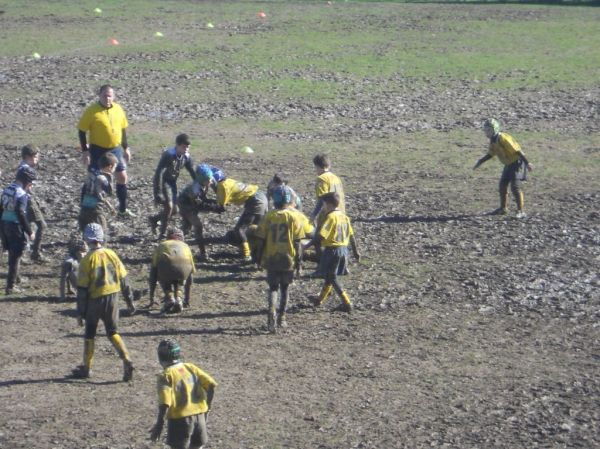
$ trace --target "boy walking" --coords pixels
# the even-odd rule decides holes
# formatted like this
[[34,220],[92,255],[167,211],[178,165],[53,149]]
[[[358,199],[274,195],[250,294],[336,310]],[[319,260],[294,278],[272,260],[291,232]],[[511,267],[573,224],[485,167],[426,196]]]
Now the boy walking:
[[485,134],[490,140],[488,153],[478,160],[473,169],[477,169],[480,165],[496,156],[505,165],[499,183],[500,203],[500,207],[492,213],[496,215],[504,215],[508,213],[508,189],[509,183],[517,205],[517,218],[525,218],[526,214],[524,210],[524,195],[521,186],[521,181],[525,179],[526,171],[532,171],[533,168],[523,153],[519,144],[508,134],[500,131],[500,123],[495,119],[491,118],[486,120],[483,127]]
[[106,153],[100,157],[98,163],[99,169],[94,169],[88,172],[86,180],[82,187],[81,196],[81,206],[79,218],[79,225],[82,232],[89,223],[97,223],[101,225],[106,237],[108,234],[107,217],[107,212],[115,213],[115,209],[110,202],[108,197],[112,196],[112,177],[118,162],[116,157],[111,153]]
[[163,370],[157,380],[159,406],[157,420],[151,431],[150,439],[157,442],[163,430],[165,415],[167,419],[167,444],[174,449],[199,449],[208,442],[207,423],[207,416],[210,410],[217,382],[208,374],[192,363],[183,362],[180,345],[174,340],[167,339],[160,342],[157,349],[158,358]]
[[[267,326],[270,333],[276,332],[275,323],[282,328],[287,327],[286,316],[287,303],[289,298],[288,289],[293,280],[294,268],[299,264],[300,247],[300,240],[312,229],[306,227],[302,221],[292,211],[293,193],[289,187],[282,185],[272,190],[272,197],[275,209],[268,212],[264,218],[259,224],[255,235],[259,240],[257,254],[263,268],[267,269],[267,282],[269,286],[268,301],[268,313]],[[276,302],[278,293],[280,293],[279,305],[277,307]]]
[[154,233],[160,220],[160,227],[159,240],[164,239],[168,224],[169,219],[176,213],[177,187],[177,179],[182,168],[185,167],[193,181],[195,177],[194,169],[192,159],[188,151],[191,143],[188,134],[179,134],[176,138],[175,147],[165,150],[162,155],[157,166],[153,180],[154,198],[155,203],[162,206],[162,211],[158,214],[149,217],[149,222]]
[[[30,224],[34,223],[36,228],[31,250],[31,259],[39,263],[46,262],[40,251],[43,235],[47,227],[39,202],[33,191],[29,191],[27,214],[27,218]],[[19,165],[19,169],[28,166],[35,172],[39,159],[39,148],[30,145],[26,145],[21,148],[21,155],[22,159]]]
[[336,276],[347,274],[348,243],[352,248],[353,254],[356,260],[361,261],[350,220],[339,208],[340,201],[339,196],[335,191],[322,195],[323,209],[325,216],[322,226],[317,230],[314,238],[304,248],[316,243],[320,243],[322,250],[317,273],[324,276],[325,281],[319,297],[314,306],[320,306],[327,300],[333,289],[339,295],[342,301],[342,310],[348,312],[353,311],[353,306],[348,294],[342,288]]
[[189,308],[192,282],[192,274],[196,272],[193,256],[190,248],[184,241],[183,231],[171,227],[166,234],[166,240],[160,243],[154,252],[149,276],[150,304],[154,304],[154,294],[157,282],[159,282],[164,294],[163,306],[161,312],[166,313],[174,313],[181,312],[183,306]]
[[28,241],[34,238],[27,216],[29,194],[36,176],[35,170],[28,166],[24,166],[17,171],[15,181],[3,190],[0,200],[0,218],[2,229],[2,245],[8,252],[8,270],[5,294],[9,295],[20,290],[15,285],[17,281],[20,261]]
[[84,228],[83,238],[89,246],[89,252],[82,260],[79,268],[77,294],[77,305],[78,319],[80,323],[85,319],[85,327],[83,364],[73,370],[73,378],[87,378],[91,376],[96,334],[98,323],[102,319],[108,337],[123,362],[123,382],[131,381],[134,368],[126,347],[117,330],[119,314],[118,294],[122,291],[129,309],[129,313],[134,314],[135,310],[127,277],[127,272],[121,261],[115,252],[102,246],[104,235],[102,227],[96,223],[91,223]]
[[313,158],[313,162],[317,175],[315,190],[316,192],[316,204],[310,218],[317,223],[317,228],[321,225],[324,219],[323,206],[323,196],[328,193],[335,192],[339,195],[339,204],[338,209],[345,214],[345,199],[343,186],[340,178],[330,171],[331,162],[329,156],[324,154],[318,154]]

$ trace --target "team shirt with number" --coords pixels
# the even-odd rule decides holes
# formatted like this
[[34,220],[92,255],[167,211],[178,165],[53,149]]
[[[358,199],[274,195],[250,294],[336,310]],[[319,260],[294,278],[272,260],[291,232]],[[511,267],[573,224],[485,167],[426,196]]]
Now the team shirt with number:
[[269,259],[280,254],[288,256],[293,259],[296,255],[294,242],[305,237],[304,225],[290,209],[270,210],[258,226],[257,236],[265,241],[263,249],[262,260],[264,266],[268,266]]
[[217,193],[216,191],[218,205],[225,206],[228,204],[242,205],[258,191],[258,186],[244,183],[236,181],[230,178],[227,178],[217,184]]
[[78,124],[78,130],[85,132],[89,132],[89,143],[104,148],[115,148],[121,144],[122,136],[122,131],[128,127],[128,122],[125,113],[119,104],[113,103],[108,109],[98,102],[89,106],[84,112]]
[[354,233],[349,218],[341,211],[336,209],[328,214],[327,215],[324,222],[319,231],[319,234],[322,238],[321,246],[325,247],[339,247],[348,246],[350,238]]
[[490,156],[497,156],[500,161],[505,165],[509,165],[519,160],[521,153],[521,147],[511,136],[505,133],[499,133],[498,137],[494,139],[490,142],[488,154]]
[[179,363],[166,367],[162,373],[158,375],[157,384],[159,404],[168,406],[167,419],[176,419],[208,412],[207,396],[206,392],[210,386],[218,386],[217,382],[208,374],[193,364],[189,363]]
[[78,279],[78,287],[88,288],[88,299],[96,299],[103,296],[119,292],[121,290],[120,281],[127,275],[127,271],[119,258],[115,252],[107,248],[99,248],[89,252],[82,260],[80,264]]

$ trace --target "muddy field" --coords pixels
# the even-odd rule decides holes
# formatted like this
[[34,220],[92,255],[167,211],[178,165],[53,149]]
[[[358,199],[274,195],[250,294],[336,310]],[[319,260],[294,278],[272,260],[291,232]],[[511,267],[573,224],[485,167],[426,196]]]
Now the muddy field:
[[[50,56],[34,63],[27,57],[2,57],[0,127],[7,136],[0,147],[1,181],[6,186],[18,158],[18,147],[29,135],[43,150],[35,192],[45,205],[48,229],[42,249],[49,260],[40,266],[25,256],[22,267],[24,294],[0,297],[0,448],[111,449],[162,447],[147,440],[155,417],[156,344],[166,336],[178,338],[187,359],[197,363],[220,382],[209,424],[210,448],[468,448],[598,447],[600,443],[600,309],[599,154],[599,84],[570,89],[524,88],[493,96],[476,81],[453,77],[417,80],[394,76],[379,80],[309,70],[286,74],[293,77],[327,79],[348,89],[356,101],[276,100],[256,93],[227,97],[227,86],[243,78],[266,79],[282,74],[223,69],[194,73],[118,70],[154,58],[194,58],[195,53],[185,50],[153,54]],[[321,281],[304,275],[292,286],[289,328],[274,335],[266,333],[266,286],[264,274],[240,263],[236,249],[220,240],[241,212],[233,207],[221,215],[204,215],[211,262],[198,263],[191,308],[176,316],[160,316],[158,308],[146,309],[147,297],[141,299],[134,317],[122,317],[119,327],[136,369],[132,384],[121,383],[121,364],[101,329],[97,338],[93,378],[84,382],[66,377],[80,361],[84,339],[75,319],[73,300],[58,301],[58,275],[69,235],[76,230],[78,189],[85,173],[76,148],[76,119],[93,96],[94,81],[106,65],[130,119],[134,153],[130,168],[130,203],[138,218],[112,220],[110,246],[122,256],[135,288],[146,288],[149,258],[156,243],[145,218],[152,210],[152,174],[162,145],[182,130],[199,137],[192,156],[222,167],[233,178],[265,186],[275,170],[284,172],[309,209],[314,205],[312,155],[332,150],[335,171],[345,182],[348,208],[364,258],[342,281],[357,306],[351,316],[336,310],[338,298],[315,312],[309,302],[320,291]],[[486,146],[479,124],[487,115],[498,115],[513,136],[523,136],[535,170],[525,186],[528,218],[503,217],[486,214],[497,206],[498,162],[492,161],[474,175],[470,170]],[[428,21],[449,15],[456,19],[484,14],[476,8],[419,6],[405,19],[363,16],[353,8],[346,19],[356,28],[403,26],[428,31]],[[485,15],[533,21],[559,12],[550,8],[485,8]],[[192,89],[209,78],[216,89],[207,101],[168,98],[164,91]],[[308,125],[304,128],[264,129],[255,124],[289,120]],[[228,34],[267,33],[268,26],[230,27]],[[254,142],[255,154],[247,155],[234,148],[244,134]],[[378,94],[360,94],[374,82],[382,84]],[[45,17],[37,25],[48,26],[57,19]],[[6,253],[0,272],[6,278]],[[180,186],[189,181],[182,172]]]

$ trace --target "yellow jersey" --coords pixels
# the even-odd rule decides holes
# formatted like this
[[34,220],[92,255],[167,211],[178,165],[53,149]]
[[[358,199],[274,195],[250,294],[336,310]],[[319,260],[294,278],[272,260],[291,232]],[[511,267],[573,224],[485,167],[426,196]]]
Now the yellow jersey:
[[193,273],[196,272],[194,260],[192,252],[189,246],[185,242],[178,240],[166,240],[161,242],[155,250],[152,259],[152,266],[155,267],[161,262],[165,263],[165,262],[176,265],[190,265]]
[[339,177],[328,170],[317,177],[316,186],[316,197],[321,198],[324,194],[332,192],[337,192],[339,196],[340,200],[338,208],[340,211],[345,212],[345,202],[344,191],[342,183]]
[[217,184],[217,190],[216,195],[218,204],[225,207],[227,204],[242,205],[258,191],[258,186],[244,183],[236,181],[230,178],[227,178]]
[[115,252],[107,248],[100,248],[92,250],[80,261],[77,287],[88,288],[88,299],[96,299],[103,296],[119,292],[121,288],[120,284],[122,279],[128,274],[123,264]]
[[125,113],[120,105],[113,103],[109,109],[97,102],[88,107],[84,112],[78,123],[78,129],[83,132],[89,132],[89,143],[98,146],[109,149],[115,148],[121,144],[122,136],[122,130],[128,128],[128,122]]
[[323,223],[319,230],[319,234],[322,238],[321,245],[323,247],[339,247],[348,246],[350,238],[354,233],[350,220],[342,211],[337,209],[327,214]]
[[157,386],[159,405],[164,405],[168,406],[167,419],[176,419],[208,412],[207,391],[210,386],[218,386],[217,382],[209,375],[193,364],[181,362],[170,366],[164,369],[164,371],[158,375]]
[[488,154],[490,156],[497,156],[500,161],[505,165],[509,165],[519,160],[521,153],[521,147],[510,135],[500,132],[497,137],[490,142]]
[[315,229],[313,225],[305,214],[299,210],[295,208],[289,208],[288,210],[300,224],[304,234],[304,238],[309,235],[313,233]]
[[256,232],[256,236],[264,241],[261,264],[265,268],[269,270],[274,270],[287,271],[293,269],[296,252],[294,242],[305,237],[304,225],[290,209],[270,210],[259,224]]

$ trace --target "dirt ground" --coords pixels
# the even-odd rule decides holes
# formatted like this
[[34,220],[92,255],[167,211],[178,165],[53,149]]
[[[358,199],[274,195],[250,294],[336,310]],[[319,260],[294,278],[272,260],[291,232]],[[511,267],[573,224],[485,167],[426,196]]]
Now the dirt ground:
[[[133,383],[121,383],[121,365],[102,330],[98,336],[93,378],[85,382],[65,377],[81,360],[83,338],[74,316],[74,303],[58,301],[58,276],[69,234],[76,230],[77,196],[83,170],[73,147],[49,141],[44,147],[36,193],[46,205],[48,231],[42,248],[49,261],[41,266],[23,259],[24,294],[0,298],[0,448],[111,449],[162,447],[147,440],[156,412],[155,384],[157,343],[166,336],[178,338],[187,359],[197,363],[220,382],[209,422],[210,448],[408,448],[423,447],[590,448],[600,446],[599,296],[600,224],[598,178],[532,179],[524,186],[530,215],[524,220],[485,214],[496,206],[497,171],[480,173],[470,185],[457,167],[403,167],[366,156],[341,157],[334,169],[345,181],[348,207],[365,261],[351,266],[351,275],[341,279],[357,306],[352,315],[336,311],[337,298],[316,312],[308,305],[322,284],[305,275],[292,286],[288,329],[272,336],[266,332],[266,287],[264,273],[240,264],[235,248],[219,242],[240,211],[204,216],[212,261],[198,264],[191,309],[177,316],[160,316],[157,308],[143,309],[148,297],[141,299],[137,315],[120,318],[120,332],[131,353],[136,370]],[[598,131],[598,88],[520,92],[483,102],[476,83],[450,78],[443,87],[422,84],[416,90],[405,80],[390,80],[396,94],[371,97],[356,106],[293,103],[267,104],[250,97],[220,104],[162,104],[143,93],[165,84],[198,81],[173,78],[170,73],[152,72],[142,79],[114,73],[127,92],[124,104],[132,122],[131,134],[157,126],[177,128],[182,120],[281,119],[290,115],[309,121],[329,120],[331,116],[353,118],[318,133],[265,133],[261,138],[311,142],[315,151],[325,151],[329,139],[359,143],[368,156],[369,141],[424,131],[440,134],[466,129],[483,148],[484,136],[473,124],[480,118],[495,112],[514,130],[551,129],[578,136]],[[73,125],[84,106],[68,98],[88,98],[86,81],[104,64],[125,62],[120,57],[52,57],[33,66],[20,58],[4,58],[1,79],[4,89],[31,90],[32,95],[0,101],[0,122],[3,129],[64,129],[76,139]],[[147,153],[131,162],[131,205],[139,218],[112,221],[110,246],[122,256],[136,288],[145,288],[150,253],[155,243],[145,220],[152,202],[151,176],[157,158]],[[265,186],[275,167],[287,166],[293,187],[304,197],[307,211],[313,206],[311,157],[282,155],[274,161],[257,153],[253,157],[237,154],[210,159],[234,177]],[[18,159],[16,144],[0,145],[3,187]],[[60,85],[64,71],[79,72],[71,86]],[[581,144],[579,149],[597,159],[600,147]],[[449,142],[450,151],[461,151],[460,144]],[[0,272],[6,277],[6,254]],[[368,80],[340,80],[349,84]],[[218,131],[205,129],[210,137]]]

